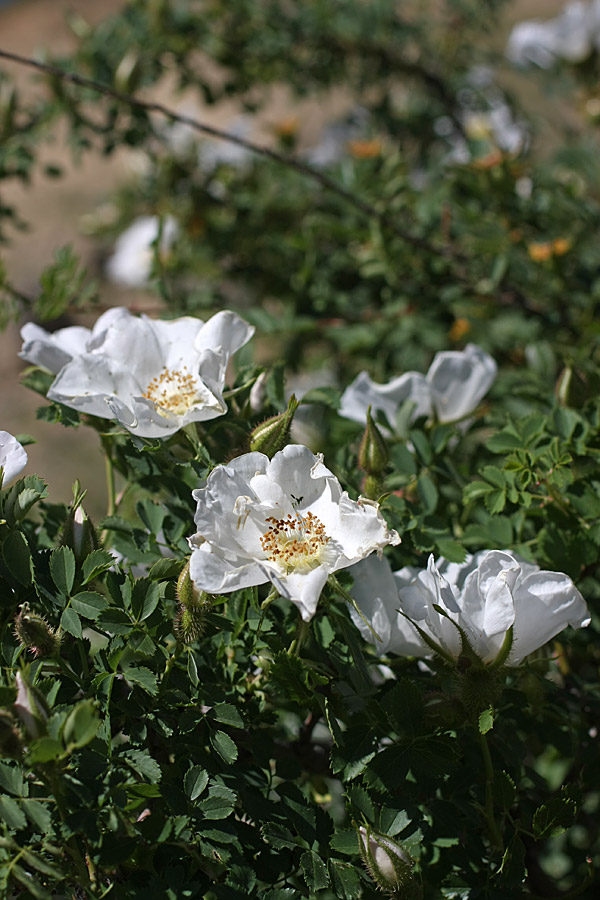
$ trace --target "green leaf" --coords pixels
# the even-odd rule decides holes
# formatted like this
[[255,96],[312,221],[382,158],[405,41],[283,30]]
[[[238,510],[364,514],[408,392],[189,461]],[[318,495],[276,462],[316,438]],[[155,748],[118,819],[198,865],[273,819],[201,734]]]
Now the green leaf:
[[329,882],[329,878],[326,866],[318,855],[313,850],[307,850],[300,858],[300,864],[302,868],[305,881],[309,890],[314,891],[320,890],[328,886]]
[[75,637],[81,639],[82,637],[82,631],[81,622],[77,613],[75,610],[69,607],[64,610],[61,616],[60,625],[62,629]]
[[439,496],[436,485],[432,478],[427,473],[422,473],[419,477],[417,483],[417,489],[423,505],[424,512],[428,515],[433,513],[437,507]]
[[27,541],[24,536],[20,531],[12,531],[7,536],[2,545],[2,554],[7,568],[13,577],[23,585],[27,586],[31,584],[33,576],[33,565],[30,550]]
[[99,625],[110,634],[120,635],[129,633],[133,628],[133,624],[127,613],[123,610],[112,608],[108,608],[100,613],[97,620]]
[[80,748],[91,742],[95,737],[100,726],[100,719],[95,704],[92,700],[85,700],[78,703],[66,718],[62,731],[62,738],[68,749]]
[[423,465],[428,466],[430,465],[433,459],[432,451],[426,436],[422,431],[416,429],[409,431],[409,438],[419,458]]
[[12,794],[21,797],[26,793],[25,788],[25,784],[22,771],[1,761],[0,764],[0,787]]
[[27,823],[26,817],[20,805],[13,799],[5,795],[0,795],[0,821],[2,821],[11,829],[16,830],[20,830],[26,827]]
[[66,546],[62,546],[53,551],[50,558],[50,572],[54,583],[58,591],[66,596],[70,595],[73,586],[76,568],[76,563],[74,554],[71,548]]
[[49,862],[41,856],[27,848],[22,849],[22,859],[31,867],[36,869],[43,874],[58,879],[64,878],[64,874],[62,870]]
[[184,776],[184,791],[188,799],[193,802],[202,794],[208,783],[209,776],[205,769],[197,765],[189,769]]
[[299,896],[297,891],[292,888],[277,888],[270,891],[264,896],[264,900],[295,900]]
[[185,564],[185,560],[162,558],[153,564],[148,573],[148,578],[152,580],[161,581],[171,578],[178,577],[182,569]]
[[481,734],[485,734],[490,731],[493,727],[494,721],[494,713],[491,707],[482,712],[479,717],[478,726]]
[[157,582],[151,582],[146,578],[137,580],[132,592],[131,603],[132,614],[137,624],[143,621],[151,615],[158,605],[160,587]]
[[503,856],[501,865],[496,877],[501,884],[505,887],[515,887],[521,884],[525,874],[525,848],[518,832],[515,832]]
[[335,896],[344,900],[358,900],[362,895],[362,888],[360,879],[357,873],[355,865],[349,863],[345,863],[331,858],[328,863],[329,872]]
[[124,672],[126,680],[131,683],[140,687],[150,695],[155,696],[158,692],[157,676],[149,669],[143,666],[130,666]]
[[301,400],[301,404],[321,404],[335,410],[340,409],[340,392],[338,388],[332,387],[318,387],[310,390],[303,395]]
[[84,561],[82,567],[82,586],[95,579],[101,574],[111,568],[115,563],[115,559],[112,554],[102,549],[98,549],[91,552]]
[[50,810],[39,801],[31,799],[27,799],[23,801],[23,809],[26,815],[33,824],[36,829],[43,835],[49,835],[52,825],[52,816]]
[[217,722],[237,728],[244,728],[244,722],[239,712],[232,704],[226,703],[219,703],[214,706],[210,714]]
[[357,833],[354,829],[335,832],[330,839],[330,845],[331,849],[344,855],[352,856],[357,855],[359,851]]
[[98,617],[100,613],[108,607],[108,602],[106,598],[97,592],[91,591],[82,591],[72,597],[71,602],[71,608],[79,615],[89,620],[95,621]]
[[198,807],[207,819],[216,820],[227,818],[233,810],[236,800],[236,796],[234,792],[224,786],[218,784],[210,787],[208,797],[199,803]]
[[10,870],[13,877],[17,879],[20,883],[24,885],[28,893],[32,895],[37,900],[53,900],[53,894],[47,890],[32,876],[30,872],[23,869],[20,865],[13,863]]
[[299,845],[299,838],[293,835],[291,831],[282,824],[275,822],[266,822],[261,828],[261,833],[264,839],[268,844],[276,849],[288,849],[295,850]]
[[572,799],[563,796],[553,798],[536,810],[533,817],[533,832],[537,840],[560,835],[574,823],[577,809],[576,804]]
[[156,784],[160,782],[162,778],[162,772],[159,764],[150,756],[148,752],[133,749],[125,751],[120,757],[136,774],[143,776],[151,784]]
[[61,743],[55,739],[47,736],[43,736],[29,744],[28,761],[31,765],[42,764],[56,759],[63,754],[64,749]]
[[467,553],[462,544],[455,540],[448,538],[440,538],[435,541],[439,554],[447,560],[447,561],[455,563],[464,563]]
[[210,742],[213,747],[226,764],[232,764],[238,758],[238,751],[235,742],[224,732],[219,730],[210,736]]

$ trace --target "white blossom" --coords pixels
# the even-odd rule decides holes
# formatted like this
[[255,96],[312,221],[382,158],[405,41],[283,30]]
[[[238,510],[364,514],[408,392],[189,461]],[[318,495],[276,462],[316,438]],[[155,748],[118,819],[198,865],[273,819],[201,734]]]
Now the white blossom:
[[[129,287],[145,287],[151,279],[154,257],[156,252],[163,255],[167,254],[177,237],[179,229],[177,222],[172,216],[165,216],[162,220],[157,216],[143,216],[136,219],[116,240],[114,250],[106,263],[105,270],[110,281]],[[155,244],[161,234],[157,251]]]
[[25,323],[20,332],[24,342],[19,357],[56,375],[69,361],[87,351],[101,339],[104,332],[114,318],[119,319],[122,315],[123,308],[117,307],[108,310],[99,317],[92,330],[82,326],[69,326],[51,333],[34,323]]
[[303,619],[308,622],[315,612],[320,594],[330,574],[351,565],[387,545],[399,543],[399,534],[388,529],[377,504],[367,499],[351,500],[321,459],[303,445],[289,445],[269,459],[261,453],[249,453],[217,467],[209,476],[206,486],[192,493],[197,505],[195,519],[197,533],[189,539],[191,548],[190,574],[198,589],[214,594],[225,593],[270,581],[280,594],[298,606]]
[[[589,612],[582,596],[567,575],[543,570],[516,557],[511,552],[492,550],[468,556],[464,564],[455,564],[430,557],[427,569],[407,567],[393,574],[386,560],[367,559],[351,569],[355,580],[352,594],[366,619],[383,641],[376,645],[379,652],[423,657],[432,655],[432,649],[421,637],[413,622],[450,658],[458,659],[462,651],[461,628],[470,647],[485,664],[494,662],[504,647],[507,634],[512,628],[512,643],[505,664],[514,666],[555,636],[567,626],[584,627],[590,623]],[[372,633],[354,610],[350,612],[354,621],[367,641],[374,642]]]
[[344,392],[341,399],[340,415],[365,424],[367,411],[370,405],[374,414],[382,413],[393,428],[401,406],[408,400],[414,404],[411,421],[421,416],[434,416],[442,423],[457,421],[472,412],[487,392],[496,377],[497,366],[493,358],[476,345],[468,344],[464,351],[446,351],[437,353],[426,376],[416,372],[407,372],[384,385],[373,382],[367,372],[363,371]]
[[27,454],[22,446],[13,435],[5,431],[0,431],[0,487],[6,485],[16,477],[23,469],[27,463]]
[[108,324],[97,333],[94,328],[84,348],[61,369],[48,392],[48,398],[88,414],[115,419],[131,433],[147,438],[167,437],[189,423],[211,419],[224,414],[227,408],[222,395],[229,358],[252,337],[254,329],[232,311],[222,311],[206,322],[194,317],[183,317],[169,321],[156,321],[145,316],[135,317],[125,308],[112,309]]
[[558,61],[576,64],[586,60],[600,45],[600,0],[589,2],[575,0],[567,4],[557,17],[545,20],[526,20],[515,25],[509,37],[506,49],[506,56],[512,62],[518,65],[534,64],[542,68],[550,68]]

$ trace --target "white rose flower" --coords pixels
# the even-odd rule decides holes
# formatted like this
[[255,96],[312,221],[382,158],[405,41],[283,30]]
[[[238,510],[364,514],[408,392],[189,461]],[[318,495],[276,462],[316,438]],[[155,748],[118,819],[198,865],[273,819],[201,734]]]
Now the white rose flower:
[[556,17],[544,21],[538,20],[528,20],[517,24],[512,30],[507,43],[506,56],[512,62],[518,65],[534,64],[542,68],[549,68],[559,60],[572,64],[577,64],[588,58],[599,41],[600,35],[600,4],[595,0],[591,3],[574,0],[565,6],[564,10]]
[[136,219],[116,240],[113,254],[107,260],[105,268],[109,280],[128,287],[144,287],[150,282],[155,251],[154,244],[160,235],[159,254],[167,254],[178,235],[179,227],[173,216],[167,216],[161,221],[158,216],[143,216]]
[[280,594],[298,606],[303,619],[308,622],[315,613],[319,597],[329,575],[358,561],[389,544],[399,544],[399,534],[388,529],[377,504],[367,499],[351,500],[321,459],[303,445],[289,445],[269,459],[261,453],[248,453],[216,468],[209,477],[206,487],[192,492],[197,504],[195,520],[198,533],[189,539],[191,548],[190,575],[198,589],[214,594],[225,593],[270,581]]
[[[412,622],[450,659],[458,659],[462,651],[461,628],[473,652],[485,663],[493,663],[506,648],[507,633],[512,629],[512,642],[505,663],[510,666],[518,665],[528,655],[554,637],[567,626],[584,627],[590,623],[590,617],[585,601],[568,575],[547,571],[519,559],[508,551],[480,551],[460,565],[441,560],[436,564],[432,555],[426,570],[407,567],[393,574],[387,561],[372,559],[361,561],[352,571],[356,581],[351,592],[366,619],[383,641],[377,648],[382,654],[391,651],[401,655],[432,656],[432,650]],[[373,642],[373,635],[355,611],[350,610],[353,620],[367,641]]]
[[211,419],[224,414],[227,409],[222,393],[229,359],[253,335],[254,329],[232,311],[222,311],[206,322],[194,317],[183,317],[169,321],[159,321],[131,315],[126,308],[114,309],[107,326],[98,334],[93,331],[84,350],[62,368],[48,391],[48,398],[88,414],[115,419],[133,434],[148,438],[167,437],[189,423]]
[[476,345],[468,344],[464,351],[444,351],[436,354],[426,376],[416,372],[408,372],[384,385],[373,382],[366,372],[362,372],[344,392],[341,399],[340,415],[361,423],[366,423],[367,408],[371,406],[373,413],[382,412],[393,427],[400,406],[408,399],[414,403],[411,420],[434,413],[438,421],[444,423],[460,419],[472,412],[489,389],[496,376],[497,368],[494,359]]
[[20,332],[24,342],[22,349],[19,353],[19,357],[56,375],[69,362],[89,349],[90,342],[97,342],[114,318],[119,319],[124,309],[119,307],[109,309],[100,316],[92,329],[80,326],[70,326],[51,333],[31,322],[24,325]]
[[0,487],[7,484],[15,478],[23,469],[27,463],[27,454],[23,447],[11,434],[5,431],[0,431]]

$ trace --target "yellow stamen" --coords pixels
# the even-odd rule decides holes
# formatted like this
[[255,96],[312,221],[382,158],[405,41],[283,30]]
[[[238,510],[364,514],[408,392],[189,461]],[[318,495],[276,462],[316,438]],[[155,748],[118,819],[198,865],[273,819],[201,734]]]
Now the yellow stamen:
[[309,511],[304,516],[300,515],[293,516],[289,513],[284,520],[269,516],[266,520],[272,527],[260,538],[263,551],[268,554],[269,561],[279,564],[286,574],[296,570],[311,570],[320,564],[323,552],[329,540],[324,527],[320,520]]
[[204,399],[193,376],[184,366],[181,370],[171,370],[164,368],[148,385],[142,396],[151,401],[160,415],[167,417],[171,415],[182,416],[200,403]]

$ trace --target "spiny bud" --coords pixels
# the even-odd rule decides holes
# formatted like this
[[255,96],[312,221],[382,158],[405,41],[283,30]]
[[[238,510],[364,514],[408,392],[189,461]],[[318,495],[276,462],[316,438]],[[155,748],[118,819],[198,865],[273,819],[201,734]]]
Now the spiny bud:
[[8,710],[0,709],[0,756],[13,757],[11,758],[20,759],[22,755],[22,742],[14,719],[12,715]]
[[28,603],[23,603],[21,608],[15,620],[14,631],[15,637],[37,657],[55,656],[59,651],[61,638],[59,634],[49,625],[43,617],[30,611]]
[[290,437],[290,431],[294,415],[299,405],[294,394],[289,399],[287,410],[285,412],[269,418],[259,425],[252,431],[250,439],[250,451],[255,451],[263,453],[271,458],[288,444]]
[[486,666],[480,666],[469,664],[466,668],[461,665],[462,657],[460,657],[457,664],[458,680],[458,695],[470,715],[477,716],[484,710],[494,706],[501,696],[503,685],[503,679],[501,670]]
[[421,900],[423,892],[421,883],[413,872],[414,861],[403,846],[386,835],[375,832],[367,825],[358,827],[359,847],[361,856],[371,876],[380,888],[388,893],[392,897],[402,900]]
[[99,547],[99,543],[95,529],[81,504],[86,494],[85,490],[81,490],[80,482],[76,480],[73,485],[73,496],[67,517],[63,526],[59,542],[63,546],[67,546],[73,550],[77,563],[81,564],[91,552]]
[[383,436],[374,421],[371,414],[371,406],[367,411],[367,424],[360,445],[358,455],[358,461],[360,468],[364,470],[368,475],[381,475],[387,467],[389,460],[389,454],[386,442]]
[[190,644],[199,639],[205,631],[206,625],[206,613],[210,610],[211,606],[208,602],[205,607],[194,606],[190,607],[179,604],[178,611],[175,617],[173,625],[175,635],[178,641],[183,644]]
[[191,578],[190,571],[190,561],[188,560],[185,566],[182,570],[179,576],[176,590],[179,603],[188,608],[197,608],[204,609],[211,606],[211,602],[210,595],[205,592],[198,589]]

